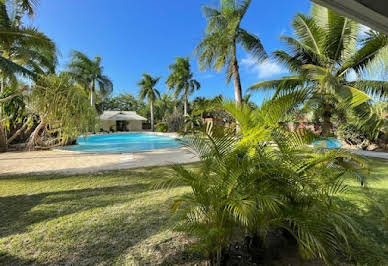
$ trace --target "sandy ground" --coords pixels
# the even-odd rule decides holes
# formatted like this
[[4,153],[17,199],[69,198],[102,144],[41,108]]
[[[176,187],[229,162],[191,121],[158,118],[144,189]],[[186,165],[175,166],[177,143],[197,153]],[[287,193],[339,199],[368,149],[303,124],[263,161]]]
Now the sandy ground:
[[59,150],[49,151],[19,152],[11,152],[0,154],[0,176],[9,175],[32,174],[43,174],[56,173],[67,174],[90,173],[108,170],[114,170],[153,166],[166,165],[177,163],[189,163],[199,161],[196,157],[185,148],[175,148],[171,149],[165,149],[134,153],[112,154],[79,153]]

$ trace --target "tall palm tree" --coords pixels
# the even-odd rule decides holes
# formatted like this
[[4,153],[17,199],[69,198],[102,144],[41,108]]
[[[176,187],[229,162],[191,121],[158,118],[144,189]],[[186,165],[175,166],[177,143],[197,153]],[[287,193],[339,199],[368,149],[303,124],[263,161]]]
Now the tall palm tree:
[[203,7],[204,15],[208,21],[205,37],[197,47],[195,52],[199,57],[200,68],[203,70],[207,68],[219,70],[226,67],[226,79],[228,84],[233,77],[235,98],[236,104],[241,104],[242,100],[242,89],[239,71],[239,66],[237,56],[237,43],[249,53],[259,62],[265,60],[267,56],[263,46],[259,38],[240,27],[241,22],[249,7],[251,0],[220,0],[220,6],[218,9],[207,7]]
[[166,82],[167,86],[169,90],[175,89],[173,95],[177,98],[181,93],[184,103],[184,116],[188,116],[188,97],[196,90],[200,90],[200,84],[197,80],[193,79],[193,74],[190,68],[189,57],[183,58],[179,57],[175,59],[175,63],[169,66],[171,73]]
[[[275,51],[274,56],[277,61],[288,67],[291,75],[279,79],[259,82],[251,86],[250,90],[275,90],[275,97],[297,90],[309,89],[309,94],[305,101],[312,106],[321,114],[323,135],[331,134],[332,128],[331,118],[333,113],[362,105],[371,99],[370,95],[387,98],[388,94],[388,82],[376,80],[365,80],[371,75],[364,75],[368,70],[377,71],[376,65],[387,64],[388,60],[388,37],[382,34],[370,33],[358,43],[360,36],[359,24],[330,10],[314,4],[311,16],[306,16],[302,14],[297,14],[292,23],[296,37],[282,36],[281,38],[289,48],[289,52],[281,50]],[[349,81],[348,75],[355,71],[359,78],[355,81]]]
[[142,78],[138,83],[139,88],[140,86],[139,99],[143,101],[146,97],[150,105],[151,125],[151,130],[154,131],[154,104],[157,99],[160,98],[160,93],[155,87],[158,82],[159,82],[160,78],[160,77],[153,78],[152,76],[146,73],[144,73]]
[[90,94],[90,100],[91,106],[95,106],[95,95],[97,91],[101,96],[106,97],[113,92],[113,84],[110,78],[103,74],[104,70],[101,64],[102,58],[97,55],[93,60],[83,53],[79,51],[72,51],[72,59],[68,67],[70,72],[78,83],[86,89]]

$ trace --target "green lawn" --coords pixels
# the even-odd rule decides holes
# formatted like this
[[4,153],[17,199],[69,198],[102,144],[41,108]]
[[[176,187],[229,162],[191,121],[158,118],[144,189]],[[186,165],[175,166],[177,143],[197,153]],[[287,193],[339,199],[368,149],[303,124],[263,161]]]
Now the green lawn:
[[[168,228],[172,223],[169,206],[174,196],[189,191],[184,186],[168,190],[149,190],[150,183],[167,175],[170,170],[164,166],[155,168],[120,171],[94,175],[59,176],[55,175],[43,176],[0,177],[0,265],[14,265],[33,264],[37,265],[58,264],[86,265],[91,264],[103,265],[186,264],[190,265],[201,261],[200,257],[185,251],[191,241],[182,234],[171,232]],[[358,182],[350,182],[350,191],[343,199],[344,206],[365,228],[366,234],[358,244],[360,251],[357,256],[370,265],[388,265],[387,228],[379,208],[375,208],[375,204],[367,200],[364,192],[368,191],[383,206],[388,206],[388,162],[381,160],[374,160],[368,190],[360,188]]]

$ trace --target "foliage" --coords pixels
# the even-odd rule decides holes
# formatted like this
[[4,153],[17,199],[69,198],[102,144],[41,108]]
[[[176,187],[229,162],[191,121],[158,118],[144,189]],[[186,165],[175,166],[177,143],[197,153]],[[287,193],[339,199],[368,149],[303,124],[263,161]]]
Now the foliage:
[[349,254],[349,238],[358,236],[356,223],[343,212],[334,197],[346,191],[345,178],[352,177],[358,180],[361,178],[348,160],[364,165],[361,159],[344,150],[322,151],[306,146],[316,137],[306,132],[290,132],[278,126],[287,110],[294,108],[306,96],[296,92],[292,97],[288,95],[264,103],[260,109],[255,110],[246,105],[237,106],[230,101],[223,105],[239,123],[241,136],[236,136],[227,129],[218,129],[191,137],[186,137],[182,142],[201,158],[200,167],[196,170],[188,170],[178,165],[172,167],[176,174],[161,184],[167,187],[183,184],[191,187],[191,193],[183,195],[175,200],[173,208],[181,219],[177,229],[193,234],[199,238],[197,248],[210,256],[215,264],[220,265],[223,250],[228,247],[236,236],[248,231],[250,236],[259,238],[265,244],[267,234],[278,228],[288,231],[296,241],[301,255],[308,259],[319,258],[329,264],[337,253]]
[[[0,56],[0,66],[1,76],[3,87],[7,82],[11,85],[17,85],[17,75],[21,75],[28,78],[36,78],[37,74],[52,73],[55,71],[55,67],[57,63],[56,51],[56,47],[53,41],[44,34],[40,32],[34,27],[24,26],[19,23],[15,23],[15,18],[10,18],[7,11],[7,6],[4,1],[0,1],[0,49],[2,52]],[[16,1],[19,3],[22,1]]]
[[[371,76],[364,73],[371,69],[376,69],[376,62],[387,62],[388,38],[384,34],[369,33],[368,37],[358,42],[360,35],[359,25],[347,18],[343,17],[332,11],[314,4],[311,16],[306,16],[302,14],[297,14],[292,23],[296,37],[282,36],[281,38],[287,45],[289,51],[278,50],[274,52],[274,56],[277,61],[287,67],[292,75],[278,79],[260,82],[251,86],[251,90],[275,90],[275,97],[280,96],[298,90],[308,90],[308,96],[305,103],[318,114],[323,124],[323,133],[327,135],[332,134],[331,123],[333,113],[343,114],[350,108],[354,108],[370,101],[372,96],[381,97],[387,97],[387,82],[376,80],[365,80]],[[357,81],[349,81],[348,77],[354,71],[358,77]]]
[[[49,124],[49,128],[41,129],[50,135],[49,136],[55,139],[49,141],[62,145],[66,144],[69,139],[74,139],[83,134],[94,131],[98,123],[96,110],[90,106],[87,95],[81,87],[77,85],[72,77],[68,73],[63,73],[59,75],[50,75],[40,78],[32,89],[30,97],[29,103],[34,112],[40,116],[40,123],[44,125]],[[40,134],[40,132],[35,133]]]
[[165,122],[160,122],[156,124],[156,131],[159,132],[168,132],[168,124]]
[[168,131],[171,132],[176,132],[181,131],[184,125],[184,118],[181,113],[179,113],[177,111],[167,115],[166,120],[166,121],[168,125]]
[[[12,124],[16,124],[22,122],[23,119],[26,114],[26,106],[24,98],[25,98],[21,93],[10,100],[0,104],[0,120],[7,125],[8,128],[13,126],[12,125]],[[18,92],[16,88],[7,88],[1,93],[0,94],[0,99],[5,98]]]
[[99,103],[97,104],[98,108],[102,111],[106,110],[119,111],[134,111],[139,112],[140,109],[143,108],[144,104],[137,99],[132,95],[128,93],[123,93],[111,98],[104,99]]

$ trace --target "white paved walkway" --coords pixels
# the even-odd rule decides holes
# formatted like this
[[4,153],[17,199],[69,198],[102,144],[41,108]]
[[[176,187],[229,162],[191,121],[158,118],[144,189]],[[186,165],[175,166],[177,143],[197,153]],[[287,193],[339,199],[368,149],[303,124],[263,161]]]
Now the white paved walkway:
[[388,153],[386,152],[376,152],[372,151],[354,150],[348,150],[351,152],[358,155],[363,156],[372,157],[377,158],[388,159]]
[[143,152],[120,154],[104,154],[78,153],[58,150],[52,151],[16,152],[0,153],[0,176],[8,175],[33,174],[37,174],[60,173],[65,174],[90,173],[108,170],[113,170],[154,166],[167,165],[175,163],[191,163],[199,160],[185,148],[174,148],[172,149],[163,149]]

